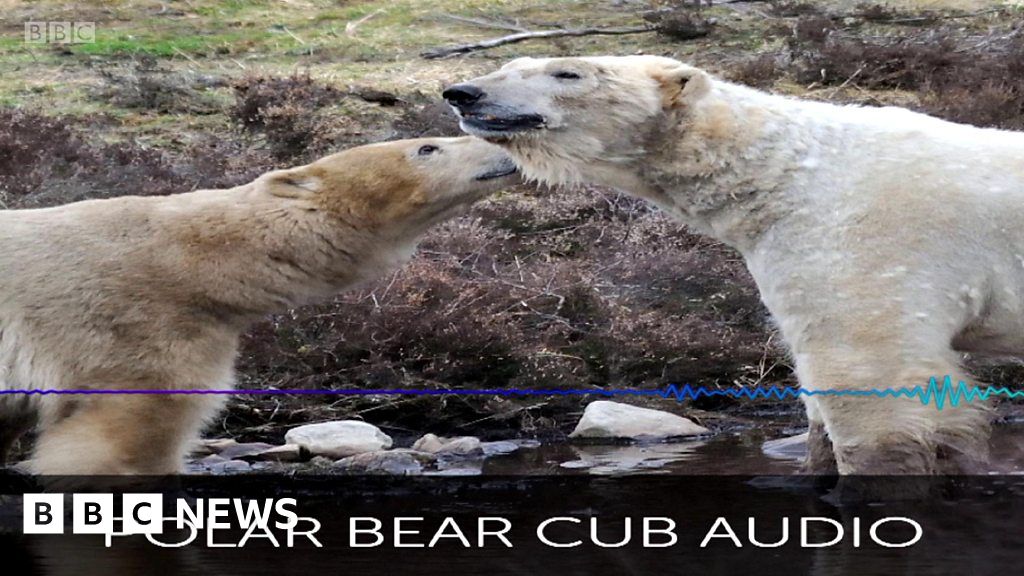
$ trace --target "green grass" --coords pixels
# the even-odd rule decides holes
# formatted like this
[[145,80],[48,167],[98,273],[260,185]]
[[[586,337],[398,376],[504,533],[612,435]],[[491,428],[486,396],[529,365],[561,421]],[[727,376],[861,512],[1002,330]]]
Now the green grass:
[[240,32],[231,31],[212,34],[192,33],[166,33],[159,35],[138,35],[126,32],[118,32],[110,35],[97,33],[96,43],[74,45],[71,50],[77,54],[90,55],[112,55],[145,54],[158,57],[172,57],[179,56],[183,53],[192,56],[201,56],[219,54],[235,54],[251,49],[256,49],[270,45],[280,50],[292,49],[300,45],[298,41],[284,34],[274,34],[268,31],[254,31]]
[[[342,88],[352,84],[365,85],[402,94],[413,92],[434,93],[445,83],[492,69],[508,58],[524,56],[651,53],[673,55],[721,72],[732,59],[765,49],[764,30],[773,20],[749,16],[738,20],[733,9],[719,6],[705,12],[721,21],[714,35],[705,41],[674,42],[652,33],[623,36],[597,36],[548,41],[529,41],[449,60],[425,61],[418,54],[426,49],[498,36],[509,33],[445,18],[450,15],[517,23],[532,30],[558,26],[625,26],[640,23],[640,5],[617,6],[598,0],[350,0],[342,3],[337,0],[194,0],[170,4],[159,0],[103,0],[81,10],[96,20],[96,42],[69,46],[70,55],[50,46],[25,44],[20,31],[13,26],[0,42],[0,105],[33,105],[57,113],[80,113],[84,110],[121,114],[117,107],[91,96],[87,86],[103,84],[96,71],[106,66],[131,66],[129,61],[144,56],[154,58],[159,67],[200,73],[231,80],[247,74],[288,74],[301,71]],[[79,13],[58,0],[41,0],[21,6],[18,20],[45,20]],[[165,130],[191,122],[186,118],[154,114],[133,117],[132,131],[149,126]],[[59,89],[34,92],[27,87],[50,83]],[[986,0],[970,0],[969,4],[992,4]],[[850,0],[843,5],[850,9],[860,0]]]

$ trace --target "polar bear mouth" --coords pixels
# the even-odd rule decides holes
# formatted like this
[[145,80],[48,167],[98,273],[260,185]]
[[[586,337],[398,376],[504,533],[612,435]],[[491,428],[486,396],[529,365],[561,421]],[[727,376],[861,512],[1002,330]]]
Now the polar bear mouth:
[[488,171],[475,177],[475,180],[480,181],[492,180],[514,174],[519,171],[517,165],[510,159],[503,159],[499,165]]
[[505,134],[546,128],[546,119],[538,114],[518,114],[511,116],[500,116],[489,114],[460,112],[460,124],[464,130],[471,133],[476,132],[491,134]]

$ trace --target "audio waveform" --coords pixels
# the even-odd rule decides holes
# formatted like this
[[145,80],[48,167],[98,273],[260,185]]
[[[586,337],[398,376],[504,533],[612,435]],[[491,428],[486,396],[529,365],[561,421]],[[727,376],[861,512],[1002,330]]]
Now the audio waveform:
[[277,395],[372,396],[376,395],[439,396],[449,395],[522,397],[527,396],[593,396],[612,397],[629,396],[660,397],[680,402],[712,397],[727,397],[739,400],[773,399],[782,400],[803,397],[845,397],[915,399],[926,405],[932,405],[939,410],[968,403],[985,401],[993,397],[1024,398],[1024,390],[1012,390],[1005,386],[975,385],[960,381],[955,384],[950,376],[945,376],[940,384],[937,378],[931,378],[926,386],[861,389],[815,389],[772,385],[744,388],[712,388],[701,386],[671,384],[659,389],[616,388],[612,389],[559,388],[543,389],[498,388],[488,389],[282,389],[103,389],[99,388],[59,389],[16,389],[0,390],[0,396],[9,395],[47,396],[86,395]]

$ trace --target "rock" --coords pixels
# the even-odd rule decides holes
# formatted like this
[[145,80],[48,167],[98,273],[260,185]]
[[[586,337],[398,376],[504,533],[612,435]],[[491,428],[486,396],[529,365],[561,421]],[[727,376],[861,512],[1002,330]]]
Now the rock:
[[251,468],[247,461],[228,459],[215,454],[190,463],[187,468],[189,472],[221,474],[243,472],[248,472]]
[[513,453],[520,449],[520,445],[512,441],[496,441],[492,442],[485,442],[480,444],[480,447],[485,457],[488,457]]
[[575,460],[571,461],[562,462],[559,466],[566,469],[587,469],[596,466],[596,463],[583,460]]
[[570,438],[616,438],[639,439],[663,439],[673,437],[707,434],[709,430],[696,424],[688,419],[671,413],[608,401],[594,401],[589,404],[574,431],[570,434]]
[[482,456],[483,452],[481,445],[481,441],[475,437],[466,436],[454,438],[446,442],[436,453],[439,456],[456,456],[465,457]]
[[413,450],[421,451],[431,453],[437,452],[444,444],[444,440],[434,434],[428,433],[417,440],[412,446]]
[[253,457],[275,447],[274,445],[263,443],[236,443],[236,444],[228,446],[219,452],[218,455],[224,458],[231,459],[241,459],[249,457]]
[[479,438],[468,436],[452,438],[439,437],[433,434],[426,434],[413,444],[413,450],[431,453],[440,456],[455,456],[464,457],[483,456],[484,452]]
[[365,452],[342,459],[334,463],[334,468],[343,472],[371,474],[414,475],[422,473],[425,463],[431,462],[434,458],[432,454],[405,449],[396,449],[396,450]]
[[334,468],[335,461],[329,458],[322,456],[316,456],[307,462],[306,468],[310,470],[316,470],[323,471]]
[[251,465],[245,461],[239,460],[229,460],[221,466],[219,473],[230,473],[247,472],[251,470]]
[[473,467],[455,467],[451,468],[445,468],[426,474],[430,476],[451,477],[476,476],[482,475],[482,469]]
[[304,460],[305,454],[301,446],[294,444],[286,444],[279,446],[274,446],[255,455],[255,459],[263,461],[288,462],[296,462]]
[[762,444],[762,450],[764,454],[772,458],[788,460],[802,460],[806,457],[807,449],[808,433],[805,433],[773,440],[767,441]]
[[524,449],[532,449],[540,447],[542,444],[540,441],[531,439],[517,439],[510,441],[516,444],[519,448]]
[[191,454],[195,456],[204,456],[212,454],[217,454],[225,449],[238,444],[234,439],[226,438],[218,438],[216,439],[200,439],[194,444],[191,450]]
[[285,434],[286,443],[295,444],[315,455],[321,455],[333,458],[342,458],[367,452],[385,450],[391,447],[392,439],[375,426],[361,421],[348,420],[305,425],[291,429]]

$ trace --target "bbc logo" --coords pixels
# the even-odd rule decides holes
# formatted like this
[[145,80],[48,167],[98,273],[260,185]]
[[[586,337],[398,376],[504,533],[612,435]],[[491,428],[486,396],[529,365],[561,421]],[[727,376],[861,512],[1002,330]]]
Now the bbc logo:
[[[163,500],[160,494],[125,494],[122,498],[122,504],[126,512],[122,518],[114,518],[114,495],[109,494],[74,494],[71,499],[72,509],[72,534],[158,534],[162,532],[163,516]],[[65,494],[24,494],[23,534],[63,534],[65,530]],[[115,531],[115,520],[122,522],[121,530]]]
[[95,22],[78,22],[56,21],[47,22],[37,21],[29,21],[24,24],[25,43],[34,44],[45,44],[49,43],[64,44],[72,44],[91,43],[95,42]]

